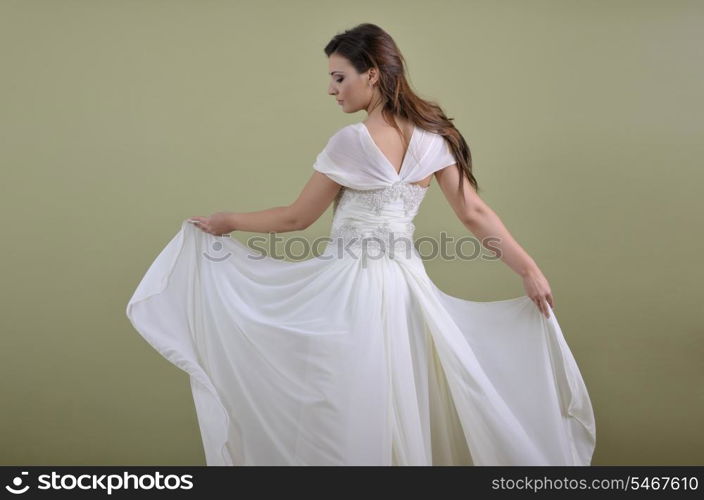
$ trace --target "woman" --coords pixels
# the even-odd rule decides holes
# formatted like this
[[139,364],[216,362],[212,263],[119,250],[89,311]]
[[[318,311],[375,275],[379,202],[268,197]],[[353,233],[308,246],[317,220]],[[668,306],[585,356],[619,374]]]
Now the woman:
[[[222,212],[189,218],[149,268],[126,308],[133,325],[160,354],[189,374],[208,465],[590,465],[595,443],[594,417],[586,387],[552,310],[554,302],[547,280],[534,261],[510,235],[496,214],[479,197],[466,141],[438,106],[418,98],[407,85],[402,57],[391,37],[374,24],[363,24],[334,37],[326,47],[331,78],[329,91],[347,114],[367,110],[367,121],[342,127],[329,140],[313,166],[314,172],[298,198],[290,205],[249,213]],[[434,176],[462,224],[483,241],[499,242],[490,248],[522,278],[527,295],[506,300],[475,302],[448,295],[433,285],[412,242],[413,220]],[[320,217],[332,203],[334,213],[329,244],[320,256],[292,263],[257,254],[236,240],[219,237],[233,231],[284,232],[304,229]]]

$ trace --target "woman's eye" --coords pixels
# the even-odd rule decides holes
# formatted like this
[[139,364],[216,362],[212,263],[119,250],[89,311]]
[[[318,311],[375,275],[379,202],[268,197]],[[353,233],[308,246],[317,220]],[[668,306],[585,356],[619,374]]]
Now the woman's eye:
[[337,83],[341,83],[343,80],[343,78],[338,79],[340,80],[336,80]]

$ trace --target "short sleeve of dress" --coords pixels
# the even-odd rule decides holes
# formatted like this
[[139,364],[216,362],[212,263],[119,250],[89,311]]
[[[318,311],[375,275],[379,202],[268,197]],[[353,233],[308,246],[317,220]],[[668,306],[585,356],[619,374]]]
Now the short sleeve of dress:
[[327,150],[327,145],[318,155],[313,165],[314,170],[326,175],[336,182],[342,184],[343,177],[339,167],[330,157]]
[[436,133],[435,142],[429,153],[429,172],[432,173],[457,163],[457,161],[453,154],[447,141],[442,135]]
[[345,126],[330,137],[325,147],[318,155],[313,165],[315,170],[327,176],[335,182],[343,186],[359,189],[368,188],[373,185],[373,180],[369,175],[370,166],[359,143],[358,136],[353,126]]
[[340,153],[340,148],[342,141],[340,140],[341,132],[339,131],[330,137],[322,151],[317,156],[313,165],[313,169],[327,176],[339,184],[345,184],[345,172],[339,159]]

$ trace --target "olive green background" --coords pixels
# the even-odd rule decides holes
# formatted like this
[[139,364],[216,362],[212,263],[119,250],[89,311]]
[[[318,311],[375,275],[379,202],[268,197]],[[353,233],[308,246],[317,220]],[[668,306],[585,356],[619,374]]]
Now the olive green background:
[[[137,334],[124,313],[128,301],[149,265],[188,217],[222,210],[244,212],[291,204],[313,172],[314,158],[337,129],[367,117],[364,112],[346,116],[327,92],[329,80],[323,48],[332,36],[361,22],[376,22],[393,36],[407,59],[410,82],[420,96],[438,101],[469,142],[482,196],[546,274],[556,301],[555,312],[589,389],[596,417],[597,446],[592,465],[704,464],[704,350],[702,302],[704,109],[702,104],[704,3],[693,1],[359,1],[351,4],[322,1],[85,1],[0,1],[0,147],[2,216],[0,394],[0,464],[180,465],[205,463],[187,374],[166,361]],[[444,291],[470,300],[499,300],[525,294],[520,278],[501,261],[435,259],[425,261],[430,276]],[[435,181],[416,220],[417,236],[446,232],[467,236]],[[332,214],[330,210],[310,228],[281,237],[326,236]],[[257,234],[235,233],[240,242]]]

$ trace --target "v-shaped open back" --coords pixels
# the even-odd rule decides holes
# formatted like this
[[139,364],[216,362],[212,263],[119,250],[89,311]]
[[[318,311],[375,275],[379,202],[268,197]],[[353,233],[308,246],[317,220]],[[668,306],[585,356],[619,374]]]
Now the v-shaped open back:
[[436,171],[457,163],[448,143],[441,134],[424,129],[416,123],[410,132],[410,139],[401,164],[401,168],[397,171],[375,142],[366,125],[360,122],[355,122],[341,128],[331,136],[324,148],[317,156],[313,168],[327,176],[342,186],[359,190],[379,189],[402,183],[416,184],[425,188],[429,187],[432,176]]
[[413,123],[409,143],[403,155],[401,164],[398,170],[396,168],[382,151],[372,136],[367,126],[363,122],[359,122],[359,126],[363,129],[364,134],[368,139],[373,148],[385,164],[394,172],[397,177],[401,177],[401,174],[404,173],[404,167],[407,163],[410,151],[415,139],[417,126]]

